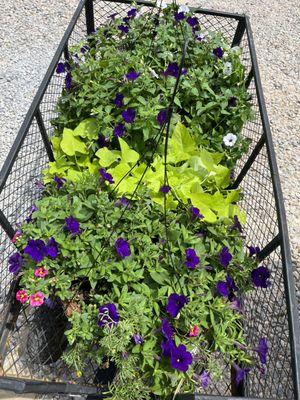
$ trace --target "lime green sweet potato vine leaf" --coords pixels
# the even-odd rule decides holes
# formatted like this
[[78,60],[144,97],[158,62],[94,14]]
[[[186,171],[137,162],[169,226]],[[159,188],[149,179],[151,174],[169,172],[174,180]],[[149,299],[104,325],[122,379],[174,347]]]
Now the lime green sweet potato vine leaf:
[[73,130],[66,128],[65,128],[62,135],[62,139],[60,143],[61,150],[67,155],[69,156],[73,156],[77,153],[86,154],[88,153],[85,143],[75,136]]

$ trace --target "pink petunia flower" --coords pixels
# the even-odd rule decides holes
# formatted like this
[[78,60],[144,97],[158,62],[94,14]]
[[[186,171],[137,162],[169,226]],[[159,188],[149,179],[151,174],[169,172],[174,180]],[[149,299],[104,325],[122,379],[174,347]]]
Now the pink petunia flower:
[[31,294],[30,297],[30,305],[33,307],[38,307],[42,305],[44,301],[44,294],[42,292],[38,292],[34,294]]
[[26,291],[27,290],[18,290],[16,294],[16,298],[19,302],[23,304],[24,303],[29,299],[29,297]]
[[49,271],[43,267],[39,267],[34,270],[34,275],[35,277],[44,278],[47,274],[48,276]]
[[189,336],[192,337],[196,337],[198,335],[199,331],[199,327],[196,325],[194,325],[194,326],[190,328]]
[[14,235],[12,239],[11,240],[12,243],[16,243],[17,239],[21,236],[22,236],[22,232],[19,230],[17,230]]

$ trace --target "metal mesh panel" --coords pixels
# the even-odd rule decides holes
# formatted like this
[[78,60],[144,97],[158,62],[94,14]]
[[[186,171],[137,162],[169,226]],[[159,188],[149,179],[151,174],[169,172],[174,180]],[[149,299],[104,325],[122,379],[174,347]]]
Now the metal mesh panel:
[[[260,398],[289,399],[293,398],[291,359],[287,321],[287,312],[280,250],[276,249],[263,263],[271,270],[272,286],[265,290],[257,290],[250,293],[245,300],[245,330],[249,344],[256,346],[260,337],[267,337],[270,349],[265,377],[261,377],[259,372],[252,371],[245,385],[246,395]],[[53,359],[48,349],[54,345],[58,346],[57,354],[62,352],[67,344],[62,340],[58,345],[54,333],[58,329],[64,329],[65,321],[60,313],[55,314],[42,309],[35,313],[27,307],[21,307],[20,314],[17,304],[11,308],[10,321],[16,319],[16,323],[9,325],[5,331],[7,336],[6,345],[1,355],[5,355],[2,365],[2,375],[29,379],[74,383],[94,386],[96,366],[90,364],[83,373],[82,378],[78,378],[74,371],[69,371],[62,361]],[[30,208],[41,194],[37,184],[41,176],[41,172],[48,160],[38,126],[34,119],[18,154],[4,188],[0,194],[0,208],[15,230],[28,215]],[[241,185],[244,196],[240,206],[247,212],[248,218],[245,228],[247,244],[263,247],[278,234],[278,224],[269,163],[266,150],[264,146]],[[50,122],[56,115],[54,108],[64,85],[65,74],[53,73],[40,105],[40,109],[48,136],[52,136],[53,128]],[[0,229],[1,262],[0,275],[1,282],[0,291],[0,317],[2,322],[8,306],[7,298],[12,278],[7,269],[7,258],[15,249],[2,228]],[[254,79],[248,86],[255,118],[244,126],[242,134],[252,140],[249,151],[238,163],[235,173],[238,174],[263,132]],[[203,14],[198,14],[202,30],[221,31],[231,43],[237,27],[237,19]],[[126,4],[95,0],[94,5],[95,28],[103,24],[111,14],[117,12],[123,17],[132,6]],[[228,367],[225,371],[222,379],[205,393],[225,396],[231,393],[230,371]],[[72,32],[68,42],[69,47],[85,38],[86,32],[85,14],[83,10]],[[251,61],[247,37],[245,33],[240,44],[243,51],[242,57],[247,77],[251,69]],[[46,338],[47,346],[37,354],[32,343],[32,338]],[[149,11],[149,7],[142,7],[143,12]],[[47,329],[42,328],[47,320]],[[63,54],[60,61],[64,61]]]

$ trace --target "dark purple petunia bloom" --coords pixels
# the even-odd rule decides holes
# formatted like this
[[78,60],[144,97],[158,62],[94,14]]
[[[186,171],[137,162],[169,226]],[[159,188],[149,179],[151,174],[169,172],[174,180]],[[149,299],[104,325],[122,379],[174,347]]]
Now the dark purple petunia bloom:
[[119,25],[118,28],[121,32],[126,33],[130,32],[129,31],[129,27],[124,25]]
[[166,318],[163,318],[162,321],[161,327],[161,331],[163,335],[167,340],[172,338],[174,334],[173,329],[171,325]]
[[158,114],[156,119],[159,125],[162,126],[166,123],[168,115],[168,109],[162,109]]
[[170,339],[168,340],[166,340],[161,343],[162,355],[165,357],[171,357],[172,352],[176,347],[174,340]]
[[169,63],[169,64],[165,72],[163,73],[165,77],[169,76],[173,76],[173,77],[177,78],[179,74],[179,67],[177,63]]
[[109,303],[99,307],[99,315],[98,326],[102,327],[107,326],[111,327],[110,328],[114,325],[118,324],[120,317],[115,305],[113,303]]
[[177,347],[171,351],[171,367],[182,372],[186,372],[191,364],[192,364],[193,358],[191,353],[187,351],[185,346],[181,344]]
[[72,86],[72,77],[71,73],[67,73],[66,77],[65,78],[65,86],[67,90],[71,90]]
[[83,45],[85,46],[81,47],[80,51],[83,55],[84,54],[89,50],[89,46],[87,45]]
[[258,255],[260,253],[260,249],[259,247],[249,246],[248,245],[249,252],[249,256],[252,257],[254,255]]
[[99,147],[100,148],[107,147],[109,143],[109,139],[104,136],[103,134],[99,134],[98,136],[97,143]]
[[208,373],[205,369],[200,375],[201,385],[203,389],[207,389],[210,383],[211,379],[209,372]]
[[60,62],[57,64],[56,73],[61,74],[59,73],[64,73],[66,71],[65,66],[66,65],[62,62]]
[[175,293],[172,293],[168,298],[168,300],[166,308],[167,312],[174,318],[176,318],[176,317],[184,305],[188,303],[188,301],[187,297],[183,295],[179,295]]
[[237,215],[234,215],[234,223],[232,227],[232,229],[236,229],[237,230],[241,233],[243,232],[242,226],[239,220]]
[[227,275],[226,280],[227,281],[219,281],[216,286],[216,288],[218,292],[221,296],[226,297],[228,298],[232,292],[237,291],[238,289],[235,284],[234,279],[229,275]]
[[113,132],[115,137],[122,137],[124,135],[125,131],[125,125],[122,123],[118,123],[115,127]]
[[132,108],[128,108],[127,110],[123,110],[121,114],[122,116],[122,117],[126,123],[133,123],[135,119],[136,113],[136,111]]
[[104,182],[105,181],[109,182],[109,184],[113,184],[114,182],[113,178],[111,174],[106,172],[107,171],[103,168],[101,168],[100,167],[99,172]]
[[185,13],[183,12],[177,12],[177,14],[176,12],[174,16],[177,23],[178,22],[179,22],[185,18]]
[[235,107],[237,104],[237,98],[234,96],[233,96],[229,98],[228,103],[228,107]]
[[53,309],[54,309],[62,304],[61,299],[58,297],[57,297],[53,299],[50,297],[49,297],[45,299],[43,305],[46,305],[48,308]]
[[117,207],[124,207],[131,208],[131,205],[128,199],[124,196],[123,195],[120,199],[116,200],[115,205]]
[[73,216],[71,216],[65,218],[65,226],[68,231],[72,234],[72,236],[78,235],[81,233],[80,224]]
[[235,380],[237,385],[239,385],[244,379],[251,369],[249,368],[244,368],[244,369],[239,367],[235,362],[233,365],[233,367],[235,371]]
[[160,187],[159,191],[162,193],[166,194],[170,192],[171,191],[171,187],[167,185],[164,185]]
[[216,47],[218,48],[213,49],[213,53],[217,58],[221,59],[223,56],[223,51],[221,47]]
[[144,341],[141,335],[139,334],[134,334],[133,336],[133,340],[136,345],[144,343]]
[[62,187],[66,181],[66,179],[64,178],[59,178],[58,176],[54,176],[53,180],[54,180],[55,183],[56,181],[56,187],[58,190],[62,188]]
[[116,107],[121,108],[123,106],[123,102],[124,96],[122,93],[117,93],[115,99],[114,98],[114,103]]
[[137,13],[137,9],[133,8],[132,9],[128,11],[127,16],[131,18],[134,18],[135,17]]
[[264,338],[260,338],[259,341],[258,348],[254,349],[258,353],[260,360],[260,361],[262,364],[266,364],[267,360],[267,354],[269,349],[268,348],[267,340]]
[[189,248],[185,250],[186,255],[186,259],[185,264],[189,269],[195,269],[198,264],[199,264],[200,260],[196,253],[194,249],[190,248]]
[[29,239],[27,243],[27,245],[24,250],[24,253],[28,255],[32,258],[32,260],[38,263],[42,261],[46,254],[46,249],[44,241],[39,239],[37,240]]
[[193,220],[198,219],[202,219],[204,218],[202,214],[201,214],[199,209],[197,207],[193,207],[193,206],[189,208],[189,211]]
[[46,257],[47,256],[54,259],[57,257],[59,252],[58,245],[54,238],[52,236],[47,243],[45,249],[46,253]]
[[252,281],[255,287],[268,288],[266,287],[270,286],[270,283],[268,279],[270,278],[270,272],[267,267],[263,266],[261,266],[257,268],[252,270],[251,275]]
[[198,18],[196,17],[191,17],[191,16],[187,18],[187,23],[192,27],[194,27],[198,25],[199,23]]
[[131,253],[130,248],[128,243],[125,239],[121,238],[118,238],[115,243],[115,248],[118,255],[122,258],[124,258],[130,256]]
[[9,272],[15,275],[17,275],[24,263],[24,261],[20,253],[18,251],[10,256],[8,260],[9,268]]
[[124,23],[127,24],[129,23],[130,19],[129,17],[124,17],[123,20]]
[[140,75],[140,73],[138,73],[135,71],[130,71],[129,73],[125,74],[125,76],[127,79],[127,80],[131,81],[135,81]]
[[219,261],[222,266],[226,268],[229,264],[232,259],[232,256],[229,250],[226,246],[224,246],[219,254]]

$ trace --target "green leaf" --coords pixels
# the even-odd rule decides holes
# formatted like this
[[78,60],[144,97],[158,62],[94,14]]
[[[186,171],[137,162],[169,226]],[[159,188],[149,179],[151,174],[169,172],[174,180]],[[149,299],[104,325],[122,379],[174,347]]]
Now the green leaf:
[[61,148],[63,152],[69,156],[74,156],[76,152],[77,153],[86,154],[88,153],[86,146],[81,140],[81,139],[74,137],[74,133],[71,129],[65,128],[63,131],[62,139],[60,145]]
[[97,139],[99,134],[99,126],[98,121],[94,118],[89,118],[80,122],[78,126],[75,128],[74,132],[74,136],[79,136],[83,138],[89,138],[90,140],[95,139]]
[[103,147],[97,151],[95,155],[99,158],[99,164],[104,167],[108,167],[118,160],[120,157],[120,152],[115,150],[110,150],[106,147]]
[[119,142],[121,150],[121,154],[122,162],[129,163],[136,163],[139,159],[139,154],[135,151],[131,149],[130,148],[126,142],[121,138],[119,138]]

